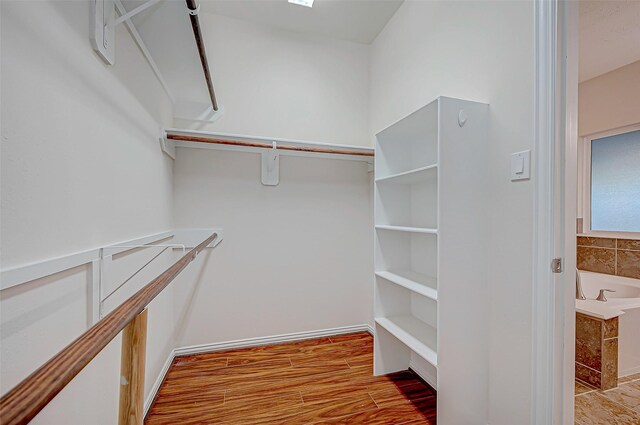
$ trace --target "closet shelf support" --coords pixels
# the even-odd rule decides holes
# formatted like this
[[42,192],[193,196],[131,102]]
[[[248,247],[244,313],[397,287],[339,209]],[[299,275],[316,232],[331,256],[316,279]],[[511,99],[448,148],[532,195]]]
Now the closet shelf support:
[[116,26],[123,23],[128,20],[132,18],[139,13],[156,4],[164,0],[148,0],[148,1],[126,13],[122,15],[115,20],[115,24]]

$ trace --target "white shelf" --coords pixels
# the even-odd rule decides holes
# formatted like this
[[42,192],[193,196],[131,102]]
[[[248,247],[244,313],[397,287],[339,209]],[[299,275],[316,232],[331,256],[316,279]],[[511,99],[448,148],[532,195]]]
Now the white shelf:
[[377,178],[374,182],[378,183],[408,184],[413,184],[429,180],[437,177],[437,164],[427,166],[404,172],[395,174],[389,176]]
[[375,229],[386,230],[417,233],[432,234],[438,234],[437,229],[432,228],[412,227],[403,226],[385,225],[376,225]]
[[421,357],[437,368],[437,330],[412,316],[396,316],[385,318],[375,318],[376,323],[381,326]]
[[437,280],[428,276],[418,273],[410,271],[379,271],[374,274],[390,282],[394,283],[419,294],[434,300],[437,301],[438,292],[437,291]]

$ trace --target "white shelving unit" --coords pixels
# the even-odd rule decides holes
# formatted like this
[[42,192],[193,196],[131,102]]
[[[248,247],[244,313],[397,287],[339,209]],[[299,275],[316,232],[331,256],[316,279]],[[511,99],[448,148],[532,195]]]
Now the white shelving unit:
[[[375,181],[375,330],[374,372],[379,375],[412,368],[438,390],[438,421],[444,423],[486,424],[486,409],[488,389],[488,303],[485,253],[488,237],[487,197],[485,193],[488,171],[486,151],[488,104],[441,97],[376,134]],[[458,403],[465,403],[465,409],[460,409]]]

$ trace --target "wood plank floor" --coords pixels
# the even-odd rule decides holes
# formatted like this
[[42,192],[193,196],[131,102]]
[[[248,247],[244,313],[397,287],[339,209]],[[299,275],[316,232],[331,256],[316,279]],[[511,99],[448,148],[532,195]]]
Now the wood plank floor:
[[374,377],[372,373],[373,355],[373,339],[368,333],[357,333],[277,345],[196,355],[175,359],[145,420],[147,425],[183,424],[372,424],[436,424],[436,392],[410,371],[400,372],[382,377]]

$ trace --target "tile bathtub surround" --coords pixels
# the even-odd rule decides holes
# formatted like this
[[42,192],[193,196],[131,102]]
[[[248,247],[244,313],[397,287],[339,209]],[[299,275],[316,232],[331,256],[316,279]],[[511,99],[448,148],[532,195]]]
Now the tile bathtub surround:
[[616,248],[616,239],[610,238],[587,237],[581,236],[577,236],[577,242],[578,246],[596,247],[607,248]]
[[[603,336],[602,321],[582,314],[577,314],[576,319],[576,352],[575,354],[576,362],[589,368],[597,371],[601,371],[602,363],[602,346]],[[593,385],[594,383],[586,379],[582,380]]]
[[599,389],[606,389],[615,388],[618,383],[618,317],[604,320],[577,313],[576,318],[576,341],[575,356],[576,378],[584,383]]
[[625,250],[617,249],[617,270],[616,268],[617,275],[622,276],[640,279],[640,251]]
[[577,236],[577,265],[578,269],[588,271],[634,278],[640,279],[640,240]]
[[[617,336],[615,338],[605,339],[603,341],[602,356],[601,383],[601,389],[609,389],[617,387],[618,383],[618,339]],[[614,319],[617,321],[617,317]]]

